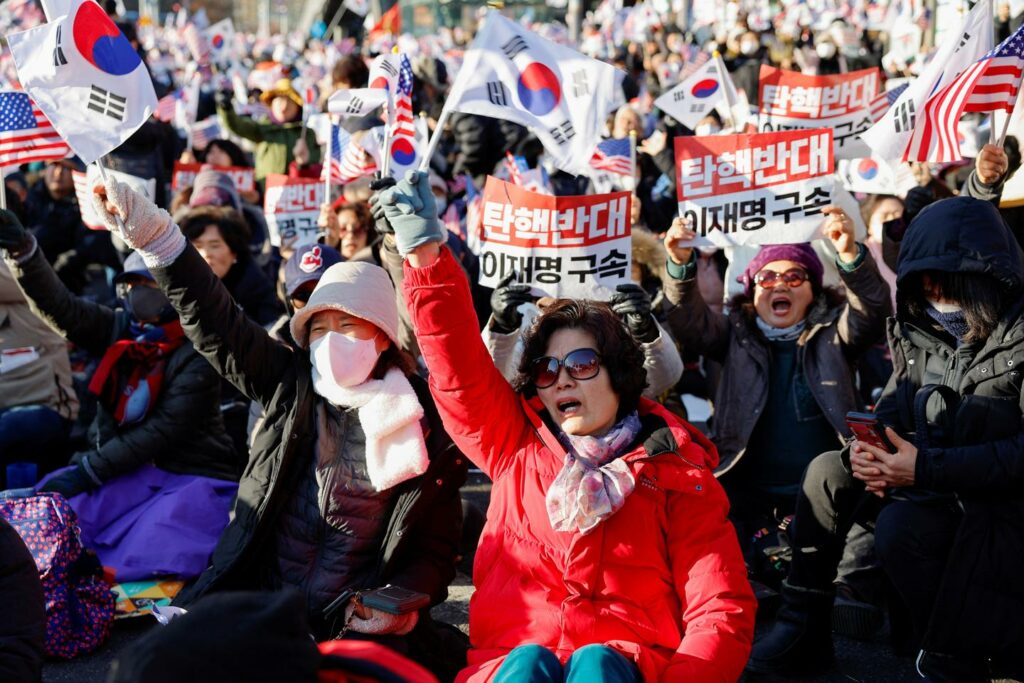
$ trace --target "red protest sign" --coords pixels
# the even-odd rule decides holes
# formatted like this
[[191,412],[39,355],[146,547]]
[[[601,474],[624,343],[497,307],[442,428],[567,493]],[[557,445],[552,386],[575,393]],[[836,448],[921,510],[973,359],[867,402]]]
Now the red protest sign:
[[479,228],[481,284],[493,287],[510,272],[516,272],[520,281],[553,296],[583,298],[607,298],[616,285],[629,282],[631,249],[630,192],[620,192],[598,195],[559,197],[535,193],[493,177],[488,177],[482,197]]
[[219,172],[227,173],[232,179],[238,192],[250,192],[256,189],[253,168],[237,167],[214,167],[203,164],[186,164],[175,161],[172,179],[172,190],[176,192],[183,188],[191,186],[194,182],[195,177],[201,169],[211,168]]
[[879,92],[880,73],[877,67],[836,75],[810,75],[763,65],[760,70],[759,91],[759,104],[761,113],[770,115],[802,119],[822,119],[848,115],[869,108]]

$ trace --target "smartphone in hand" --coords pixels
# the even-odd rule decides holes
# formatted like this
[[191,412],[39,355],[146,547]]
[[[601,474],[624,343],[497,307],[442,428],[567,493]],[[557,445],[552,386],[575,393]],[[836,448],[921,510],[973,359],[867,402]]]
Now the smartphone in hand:
[[429,605],[430,599],[428,595],[396,586],[389,585],[361,594],[360,600],[362,605],[394,615],[402,615],[417,611]]
[[849,412],[846,417],[847,425],[858,441],[877,447],[893,454],[897,450],[887,438],[883,427],[879,422],[877,416],[869,413]]

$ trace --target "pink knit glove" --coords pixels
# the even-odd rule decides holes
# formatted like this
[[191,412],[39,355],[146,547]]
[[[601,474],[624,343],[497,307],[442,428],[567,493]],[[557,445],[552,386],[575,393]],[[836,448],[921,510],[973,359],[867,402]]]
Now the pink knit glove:
[[117,218],[106,210],[102,196],[93,192],[92,199],[95,210],[107,229],[121,237],[126,244],[140,253],[149,268],[169,265],[184,250],[186,243],[185,237],[166,211],[159,208],[147,198],[111,176],[105,183],[107,201],[115,206],[123,220],[123,229],[118,224]]
[[418,621],[418,611],[402,615],[395,615],[371,608],[364,607],[370,614],[369,618],[364,619],[352,614],[355,608],[355,604],[350,602],[346,608],[345,615],[346,622],[351,630],[359,633],[370,634],[386,634],[405,635],[412,631]]

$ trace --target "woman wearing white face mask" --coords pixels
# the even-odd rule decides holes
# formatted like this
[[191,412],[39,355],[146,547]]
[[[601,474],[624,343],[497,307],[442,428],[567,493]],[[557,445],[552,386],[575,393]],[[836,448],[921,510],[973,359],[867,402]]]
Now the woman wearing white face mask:
[[[310,626],[318,640],[338,637],[342,631],[378,641],[421,662],[443,677],[450,673],[437,664],[460,666],[437,651],[428,608],[394,615],[363,606],[351,593],[391,585],[429,595],[431,605],[443,601],[453,575],[461,522],[460,488],[467,468],[442,427],[425,382],[414,374],[412,360],[398,348],[399,321],[394,288],[385,270],[369,263],[345,262],[329,267],[290,326],[298,351],[278,343],[239,311],[219,280],[166,214],[124,185],[109,180],[103,201],[98,193],[95,204],[108,226],[140,251],[182,319],[186,334],[215,369],[265,409],[266,419],[255,437],[231,522],[220,539],[208,569],[178,600],[185,605],[212,591],[295,588],[305,595]],[[125,221],[120,229],[113,217],[115,210]]]

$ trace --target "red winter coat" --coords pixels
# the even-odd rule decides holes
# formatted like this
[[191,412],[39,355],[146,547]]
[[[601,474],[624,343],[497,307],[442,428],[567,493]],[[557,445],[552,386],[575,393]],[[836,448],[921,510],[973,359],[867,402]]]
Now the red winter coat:
[[618,512],[587,535],[553,531],[546,512],[545,493],[564,463],[565,451],[539,416],[540,401],[525,402],[495,369],[480,336],[465,275],[446,248],[437,262],[426,268],[405,267],[404,291],[423,357],[430,371],[430,387],[447,430],[461,450],[493,480],[491,500],[473,571],[476,590],[470,605],[470,666],[460,674],[458,681],[489,681],[509,650],[524,644],[542,644],[564,661],[577,649],[592,643],[609,645],[635,662],[645,681],[735,682],[746,663],[753,636],[756,604],[733,528],[727,519],[728,502],[712,473],[718,455],[710,440],[654,402],[641,399],[641,446],[623,456],[637,480],[636,488]]

